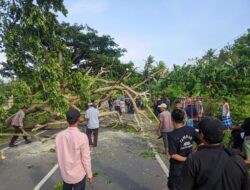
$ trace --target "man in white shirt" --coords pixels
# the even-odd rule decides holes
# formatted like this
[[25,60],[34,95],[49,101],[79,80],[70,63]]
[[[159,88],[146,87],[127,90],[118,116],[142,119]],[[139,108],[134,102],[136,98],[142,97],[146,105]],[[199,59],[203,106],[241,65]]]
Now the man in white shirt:
[[[93,103],[88,103],[88,111],[87,109],[85,117],[88,121],[87,130],[86,132],[89,140],[89,145],[95,147],[97,146],[98,135],[99,123],[99,111],[95,108],[93,107]],[[94,142],[93,144],[92,137],[92,133],[94,137]]]

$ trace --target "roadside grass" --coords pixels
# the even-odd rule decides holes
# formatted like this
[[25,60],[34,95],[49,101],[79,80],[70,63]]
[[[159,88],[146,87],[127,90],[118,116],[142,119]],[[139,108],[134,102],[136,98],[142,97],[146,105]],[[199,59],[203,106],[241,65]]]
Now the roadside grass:
[[59,181],[61,182],[56,182],[53,187],[54,187],[54,190],[63,190],[63,181]]
[[113,183],[114,182],[110,179],[109,178],[106,182],[108,185]]
[[58,163],[55,161],[53,161],[49,164],[53,167]]
[[156,160],[155,153],[152,151],[144,151],[146,152],[142,152],[141,151],[140,156],[144,158],[148,158]]
[[94,178],[101,176],[101,173],[97,171],[98,172],[94,172],[93,175]]

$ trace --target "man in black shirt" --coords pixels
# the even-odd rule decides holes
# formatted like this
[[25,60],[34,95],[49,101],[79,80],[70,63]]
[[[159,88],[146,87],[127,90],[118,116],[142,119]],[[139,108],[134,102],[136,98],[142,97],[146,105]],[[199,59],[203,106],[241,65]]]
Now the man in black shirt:
[[210,117],[202,120],[199,124],[200,134],[203,145],[200,146],[197,152],[190,154],[184,165],[182,173],[182,180],[178,188],[178,189],[183,190],[249,190],[250,187],[248,170],[246,165],[241,157],[229,150],[225,148],[221,144],[223,137],[223,126],[222,122],[215,118]]
[[233,125],[231,134],[232,138],[232,147],[235,149],[243,156],[243,155],[247,157],[246,158],[245,162],[248,164],[250,164],[250,117],[249,117],[245,119],[243,124],[240,126],[234,126]]
[[170,168],[168,182],[168,186],[170,190],[175,190],[177,185],[180,181],[180,177],[184,162],[189,154],[192,152],[192,144],[194,139],[197,144],[201,143],[200,142],[198,133],[192,128],[183,126],[185,125],[185,114],[183,110],[179,109],[175,109],[172,113],[172,119],[174,124],[175,130],[169,133],[168,134],[168,144],[170,159]]
[[243,125],[241,127],[244,131],[245,132],[244,137],[243,147],[243,151],[245,155],[246,159],[245,158],[245,163],[250,164],[250,117],[249,117],[245,119]]
[[242,123],[241,127],[244,131],[245,132],[244,137],[250,136],[250,117],[249,117],[245,119],[243,125]]

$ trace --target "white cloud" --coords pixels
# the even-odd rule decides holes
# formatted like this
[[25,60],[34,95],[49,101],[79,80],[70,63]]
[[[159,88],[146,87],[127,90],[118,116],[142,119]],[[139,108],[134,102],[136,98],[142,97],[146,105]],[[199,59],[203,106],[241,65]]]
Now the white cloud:
[[72,17],[78,16],[81,17],[84,15],[94,15],[102,13],[106,10],[107,10],[108,6],[108,0],[77,0],[73,1],[69,1],[67,6],[66,7],[68,8],[69,16]]

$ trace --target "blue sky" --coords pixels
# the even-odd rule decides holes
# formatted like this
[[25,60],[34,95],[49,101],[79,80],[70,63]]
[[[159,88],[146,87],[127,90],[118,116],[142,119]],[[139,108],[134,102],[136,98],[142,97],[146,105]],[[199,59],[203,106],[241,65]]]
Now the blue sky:
[[[188,61],[188,58],[193,58],[202,56],[208,48],[220,49],[229,43],[233,43],[236,38],[245,33],[250,26],[250,0],[65,0],[65,4],[69,12],[66,18],[59,14],[59,19],[72,23],[87,24],[97,30],[102,34],[110,34],[120,46],[129,50],[122,59],[123,62],[133,61],[137,67],[143,68],[144,62],[148,55],[153,55],[157,61],[162,60],[171,68],[173,64],[182,64]],[[4,55],[0,53],[0,60],[4,60]]]
[[190,58],[199,57],[203,55],[205,51],[210,48],[219,49],[232,42],[238,37],[246,32],[250,25],[250,0],[65,0],[65,4],[69,12],[67,18],[60,17],[60,19],[71,23],[87,24],[97,30],[101,34],[110,34],[120,46],[129,50],[121,60],[126,61],[132,60],[138,67],[143,67],[144,61],[149,54],[153,55],[157,61],[162,60],[171,68],[173,64],[182,64]]

